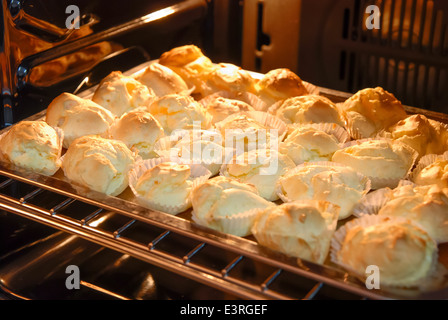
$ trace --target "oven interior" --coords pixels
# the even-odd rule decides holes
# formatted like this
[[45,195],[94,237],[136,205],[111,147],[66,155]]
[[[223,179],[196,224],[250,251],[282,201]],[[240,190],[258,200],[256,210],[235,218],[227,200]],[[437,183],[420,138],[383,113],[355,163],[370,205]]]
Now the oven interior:
[[[226,0],[100,1],[34,1],[4,0],[2,6],[3,44],[1,48],[2,75],[2,110],[0,117],[2,128],[39,113],[62,91],[78,93],[92,88],[105,76],[113,70],[126,71],[158,57],[165,51],[182,44],[195,43],[214,60],[237,64],[251,71],[262,72],[278,67],[289,67],[304,79],[321,87],[348,93],[376,84],[397,93],[397,97],[408,105],[434,111],[447,112],[448,42],[447,21],[448,9],[446,1],[416,0],[333,0],[313,1]],[[24,179],[16,169],[5,167],[0,169],[0,297],[4,299],[136,299],[150,300],[171,299],[381,299],[394,297],[366,290],[362,283],[347,287],[347,275],[336,270],[321,270],[319,266],[303,262],[299,269],[293,267],[297,262],[270,252],[261,254],[252,243],[212,233],[184,224],[182,218],[147,214],[131,206],[127,212],[118,210],[110,199],[93,200],[79,195],[66,185],[39,177],[30,180]],[[372,2],[381,9],[381,30],[365,30],[362,10]],[[67,265],[79,266],[82,279],[80,289],[70,290],[65,286]],[[69,30],[65,27],[68,5],[76,5],[81,11],[80,29]],[[61,66],[61,60],[71,64]]]

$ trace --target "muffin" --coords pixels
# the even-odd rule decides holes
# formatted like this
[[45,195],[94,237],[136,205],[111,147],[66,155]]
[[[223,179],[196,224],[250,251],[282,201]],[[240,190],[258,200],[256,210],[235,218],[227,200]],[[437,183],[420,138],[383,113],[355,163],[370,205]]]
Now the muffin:
[[137,109],[128,112],[122,115],[111,128],[111,138],[124,142],[132,152],[144,159],[148,159],[157,156],[153,149],[156,142],[164,136],[164,130],[158,121],[148,111],[141,109]]
[[110,111],[102,107],[96,103],[88,99],[84,99],[69,93],[63,93],[54,99],[48,106],[46,112],[45,120],[51,127],[59,127],[64,133],[63,147],[68,148],[71,143],[77,138],[87,135],[97,135],[108,138],[110,134],[110,127],[114,124],[115,117]]
[[268,112],[275,115],[288,124],[296,123],[301,124],[324,123],[334,123],[340,126],[344,127],[345,123],[341,115],[337,106],[330,99],[319,95],[311,94],[309,95],[303,95],[289,98],[276,103],[269,108]]
[[293,127],[283,141],[279,143],[279,152],[289,156],[294,162],[297,165],[307,162],[322,161],[330,161],[334,153],[341,148],[342,144],[336,136],[316,126],[304,125]]
[[114,71],[104,78],[100,83],[94,93],[92,100],[96,103],[107,109],[117,117],[121,116],[125,113],[137,108],[143,107],[144,108],[149,106],[156,96],[153,91],[133,78],[128,76],[123,75],[120,71]]
[[[157,164],[151,167],[138,177],[134,186],[137,196],[150,201],[158,206],[153,208],[169,213],[177,214],[187,209],[191,206],[190,198],[190,194],[193,188],[193,179],[191,179],[191,169],[189,165],[168,161]],[[165,210],[171,208],[176,211]]]
[[332,260],[363,280],[365,279],[366,271],[368,266],[378,266],[381,287],[417,287],[421,285],[431,276],[438,258],[438,246],[425,230],[408,219],[381,216],[365,216],[348,222],[334,234],[331,251]]
[[205,84],[206,88],[204,92],[205,96],[218,92],[222,91],[233,92],[247,92],[254,93],[256,92],[255,87],[256,82],[249,72],[245,70],[240,67],[230,63],[218,63],[212,72],[207,76]]
[[208,129],[211,125],[211,117],[202,105],[189,96],[178,94],[170,94],[156,99],[147,109],[159,122],[164,130],[166,135],[169,135],[177,130],[187,130],[195,128],[198,129]]
[[328,256],[331,238],[336,228],[339,211],[339,207],[325,201],[305,200],[285,203],[272,208],[268,208],[259,213],[256,218],[252,229],[252,233],[260,245],[285,254],[289,256],[298,258],[319,264],[323,264]]
[[5,161],[25,170],[49,176],[53,175],[59,170],[61,163],[60,159],[62,150],[63,133],[54,128],[44,121],[29,121],[25,120],[15,124],[5,133],[1,136],[0,151]]
[[413,185],[404,185],[392,190],[387,196],[387,202],[382,206],[378,212],[378,216],[394,216],[407,218],[417,223],[426,230],[431,237],[438,243],[448,242],[448,188],[441,188],[436,185],[415,186]]
[[230,115],[242,112],[255,111],[253,107],[247,103],[239,100],[226,98],[217,96],[215,99],[213,99],[206,104],[205,107],[207,111],[211,116],[211,123],[214,124],[222,121]]
[[245,183],[223,176],[216,176],[203,183],[193,190],[191,195],[192,209],[192,220],[199,224],[213,229],[238,236],[245,236],[250,235],[253,222],[257,209],[270,208],[276,206],[271,202],[266,200],[258,195],[257,189],[253,185]]
[[144,85],[151,89],[157,97],[159,97],[170,94],[175,94],[188,93],[189,89],[187,85],[183,79],[179,75],[169,68],[158,63],[154,62],[144,69],[135,79],[140,82]]
[[134,155],[127,146],[123,142],[91,135],[78,138],[72,143],[63,157],[62,168],[67,179],[71,182],[79,186],[107,195],[116,196],[122,193],[128,186],[128,173],[134,162]]
[[222,175],[235,179],[239,181],[255,185],[260,196],[270,201],[275,201],[279,199],[276,189],[276,184],[279,179],[295,166],[294,162],[287,156],[279,153],[274,149],[254,149],[244,153],[235,155],[231,160],[223,165],[221,172]]
[[216,68],[212,61],[206,56],[198,46],[190,44],[190,45],[179,46],[163,53],[159,58],[158,63],[171,69],[176,73],[181,76],[189,88],[193,88],[193,93],[197,94],[200,96],[205,96],[206,85],[205,82],[209,75]]
[[403,143],[387,139],[368,139],[364,140],[359,140],[355,141],[335,152],[332,157],[331,161],[344,164],[351,167],[368,177],[371,181],[372,185],[372,189],[377,189],[385,187],[396,187],[399,181],[407,177],[414,165],[417,155],[413,149]]
[[283,201],[288,202],[299,200],[316,200],[327,201],[339,206],[340,210],[338,218],[340,220],[350,217],[356,204],[365,196],[370,189],[370,182],[368,178],[349,167],[329,162],[318,162],[314,163],[308,163],[297,167],[286,174],[277,181],[277,191],[280,197]]
[[417,166],[412,173],[410,178],[415,184],[420,185],[426,185],[435,184],[442,188],[448,187],[448,152],[446,152],[442,155],[429,154],[421,158]]
[[360,90],[341,104],[341,113],[347,124],[347,128],[354,139],[372,138],[382,130],[386,130],[401,120],[406,118],[407,114],[401,102],[392,94],[380,87],[374,88],[367,88]]
[[289,69],[285,68],[278,68],[269,71],[256,83],[257,96],[266,103],[268,108],[278,101],[287,99],[292,97],[305,95],[309,93],[300,77]]
[[385,137],[405,143],[414,149],[418,152],[418,159],[429,154],[441,154],[448,150],[448,141],[443,139],[443,132],[447,130],[447,127],[440,122],[430,119],[423,115],[419,114],[415,114],[407,117],[393,125],[380,134]]

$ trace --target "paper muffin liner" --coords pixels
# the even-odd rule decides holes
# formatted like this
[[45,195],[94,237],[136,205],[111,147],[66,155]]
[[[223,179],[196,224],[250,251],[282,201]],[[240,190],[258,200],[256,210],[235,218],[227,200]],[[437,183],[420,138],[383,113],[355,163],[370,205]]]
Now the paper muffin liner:
[[429,154],[422,157],[420,159],[417,163],[415,167],[410,174],[408,178],[409,180],[414,182],[416,177],[423,169],[432,164],[436,161],[439,160],[447,160],[448,162],[448,151],[442,154]]
[[[129,182],[129,186],[133,193],[138,203],[146,208],[167,213],[172,215],[176,215],[187,210],[191,207],[191,200],[188,196],[183,203],[174,205],[168,205],[159,203],[156,199],[149,199],[142,196],[136,191],[135,187],[140,177],[148,170],[159,164],[166,162],[177,162],[170,159],[164,158],[154,158],[156,159],[141,160],[136,162],[133,168],[129,172],[128,176]],[[211,175],[210,171],[201,165],[190,164],[191,173],[190,178],[193,183],[191,189],[196,187],[206,181]]]
[[411,163],[407,171],[404,176],[392,178],[388,177],[368,176],[371,182],[372,189],[379,189],[388,187],[391,188],[395,188],[401,180],[405,180],[408,179],[414,167],[418,157],[418,153],[412,148],[401,142],[385,138],[366,138],[364,139],[352,140],[342,144],[341,149],[342,150],[346,148],[361,144],[367,141],[380,140],[385,140],[390,142],[394,144],[400,144],[411,152]]
[[223,98],[242,101],[253,107],[256,111],[262,111],[266,109],[266,103],[259,98],[254,94],[249,92],[245,92],[223,91],[218,91],[200,99],[199,102],[205,107],[207,107],[209,103],[220,97]]
[[[361,274],[355,270],[350,266],[339,260],[338,254],[342,247],[347,233],[351,228],[359,226],[364,228],[391,221],[405,221],[416,226],[421,229],[424,230],[417,222],[401,217],[391,217],[372,215],[364,215],[364,216],[354,219],[346,223],[338,229],[336,231],[333,235],[330,245],[330,261],[340,267],[351,273],[363,282],[366,278],[366,274]],[[432,257],[432,264],[427,276],[416,283],[389,284],[381,283],[381,287],[406,288],[412,288],[424,286],[427,286],[427,280],[431,278],[436,272],[438,265],[438,251],[436,242],[431,238],[436,249]]]
[[192,220],[196,223],[203,226],[208,227],[221,232],[241,237],[245,237],[252,234],[251,229],[258,214],[267,208],[257,208],[239,213],[226,217],[213,217],[213,221],[212,224],[204,220],[200,219],[192,211]]
[[307,90],[308,91],[308,95],[319,95],[320,93],[320,92],[319,88],[315,85],[306,81],[302,81],[302,82],[304,86]]
[[287,132],[289,133],[293,131],[294,129],[302,127],[306,128],[307,127],[322,131],[335,137],[339,142],[341,146],[351,140],[350,136],[345,128],[335,123],[323,123],[303,124],[295,123],[293,124],[288,124],[287,127],[288,127]]
[[[278,180],[275,189],[278,196],[285,203],[289,202],[298,201],[293,199],[288,198],[283,192],[281,186],[281,181],[286,178],[295,174],[305,167],[318,165],[330,168],[331,167],[341,167],[348,168],[352,169],[352,168],[344,164],[328,161],[317,161],[315,162],[306,162],[297,166],[289,171]],[[363,193],[366,194],[371,190],[371,183],[369,178],[361,173],[357,172],[356,173],[364,187],[363,189]]]

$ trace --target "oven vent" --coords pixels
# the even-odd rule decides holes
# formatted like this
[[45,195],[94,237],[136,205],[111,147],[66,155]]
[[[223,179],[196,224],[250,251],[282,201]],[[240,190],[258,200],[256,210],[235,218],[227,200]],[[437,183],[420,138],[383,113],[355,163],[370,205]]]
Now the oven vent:
[[[344,91],[353,92],[366,87],[380,86],[393,93],[405,104],[430,110],[446,112],[448,97],[448,26],[448,5],[447,1],[427,0],[378,0],[374,1],[357,0],[348,2],[344,0],[345,6],[341,13],[343,17],[339,40],[331,45],[339,47],[338,77],[345,85]],[[366,27],[366,7],[371,4],[375,5],[380,9],[379,29]]]

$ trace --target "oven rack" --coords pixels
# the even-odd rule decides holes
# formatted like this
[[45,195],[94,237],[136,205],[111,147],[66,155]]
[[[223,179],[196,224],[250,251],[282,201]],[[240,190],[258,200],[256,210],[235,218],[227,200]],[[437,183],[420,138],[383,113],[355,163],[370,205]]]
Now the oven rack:
[[125,210],[120,199],[111,198],[107,202],[85,197],[69,190],[69,185],[60,186],[61,182],[48,177],[36,176],[24,178],[23,173],[18,173],[2,165],[0,169],[0,210],[4,210],[68,233],[130,256],[245,300],[283,300],[328,299],[328,291],[335,299],[385,299],[380,293],[364,289],[362,283],[358,284],[346,274],[340,271],[290,259],[272,252],[265,252],[252,241],[203,229],[182,218],[151,211],[129,203]]

